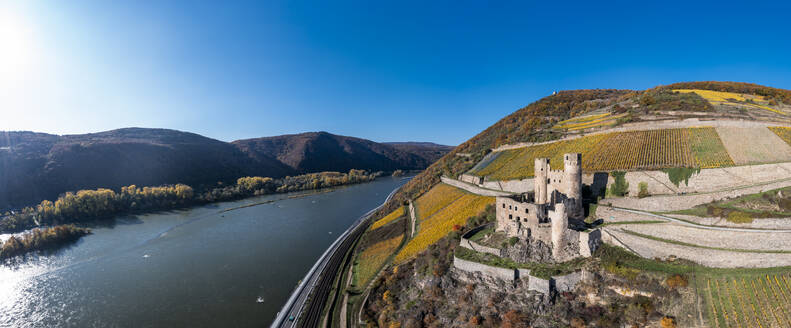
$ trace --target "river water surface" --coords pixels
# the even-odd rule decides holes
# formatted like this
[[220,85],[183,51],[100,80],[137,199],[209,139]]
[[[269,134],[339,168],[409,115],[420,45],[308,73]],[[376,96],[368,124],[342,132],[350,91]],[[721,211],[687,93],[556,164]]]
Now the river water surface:
[[[369,183],[338,188],[331,192],[289,199],[281,199],[296,194],[265,196],[175,211],[118,218],[93,227],[93,234],[84,237],[75,244],[49,255],[33,256],[13,265],[0,265],[0,327],[267,327],[299,281],[329,245],[361,215],[382,203],[391,191],[404,183],[406,179],[385,177]],[[233,209],[240,206],[281,198],[269,204]]]

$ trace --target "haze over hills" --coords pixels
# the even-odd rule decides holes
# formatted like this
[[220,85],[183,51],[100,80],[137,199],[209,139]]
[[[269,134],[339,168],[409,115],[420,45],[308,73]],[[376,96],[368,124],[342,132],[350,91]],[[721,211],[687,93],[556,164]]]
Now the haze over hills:
[[53,199],[63,192],[82,189],[109,188],[115,189],[132,184],[143,186],[182,183],[197,187],[214,185],[220,182],[230,182],[242,176],[265,176],[273,178],[312,172],[362,169],[373,171],[413,170],[427,167],[436,157],[435,153],[447,148],[415,146],[400,148],[363,139],[339,136],[321,132],[236,141],[229,143],[186,132],[165,129],[126,128],[116,130],[80,135],[57,135],[29,132],[1,132],[0,141],[0,208],[11,208],[25,206],[47,199]]

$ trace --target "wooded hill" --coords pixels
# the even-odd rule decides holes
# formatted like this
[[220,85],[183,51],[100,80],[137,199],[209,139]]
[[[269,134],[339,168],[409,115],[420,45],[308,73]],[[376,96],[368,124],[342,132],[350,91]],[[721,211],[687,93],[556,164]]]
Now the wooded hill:
[[17,208],[37,203],[45,199],[54,199],[64,192],[85,189],[107,188],[116,189],[129,185],[148,186],[183,183],[200,189],[235,183],[237,178],[245,176],[263,176],[275,178],[306,173],[328,171],[347,172],[351,169],[382,171],[424,169],[435,159],[425,153],[446,152],[451,148],[424,147],[418,144],[405,149],[362,139],[334,135],[323,132],[244,140],[228,143],[187,132],[163,129],[127,128],[97,133],[62,136],[30,132],[0,132],[0,209]]

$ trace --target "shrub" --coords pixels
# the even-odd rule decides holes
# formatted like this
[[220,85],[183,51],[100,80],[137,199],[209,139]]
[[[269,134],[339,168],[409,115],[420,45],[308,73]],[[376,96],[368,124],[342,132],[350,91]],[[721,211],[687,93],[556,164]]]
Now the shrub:
[[665,316],[665,317],[662,318],[660,324],[662,328],[673,328],[677,327],[676,324],[675,320],[674,318]]
[[511,246],[515,245],[518,241],[518,237],[513,237],[509,238],[508,242],[510,246]]
[[706,211],[708,215],[712,216],[713,217],[723,217],[724,211],[722,208],[712,205],[707,205]]
[[730,222],[737,223],[751,223],[753,222],[753,218],[751,217],[749,213],[744,212],[740,211],[731,211],[727,216],[726,220]]
[[645,182],[640,182],[638,185],[639,190],[638,195],[639,198],[642,198],[650,196],[650,194],[648,191],[648,184]]
[[686,277],[678,274],[676,274],[671,276],[666,279],[666,283],[669,287],[674,289],[677,288],[682,288],[688,286],[688,281]]
[[611,173],[615,180],[608,191],[610,196],[621,197],[625,195],[628,191],[629,184],[626,182],[625,177],[626,172],[620,171],[613,171]]

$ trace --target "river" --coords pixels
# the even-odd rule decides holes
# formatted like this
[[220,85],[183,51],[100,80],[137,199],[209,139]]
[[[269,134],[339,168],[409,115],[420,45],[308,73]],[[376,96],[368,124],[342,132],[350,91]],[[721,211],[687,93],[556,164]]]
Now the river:
[[[0,265],[0,327],[267,327],[295,287],[326,248],[361,215],[382,203],[390,192],[407,181],[403,178],[384,177],[369,183],[340,187],[331,192],[290,199],[281,199],[298,194],[271,195],[160,213],[121,217],[92,226],[93,233],[70,246],[47,255],[31,256],[14,265]],[[270,200],[278,201],[256,206],[238,207]]]

